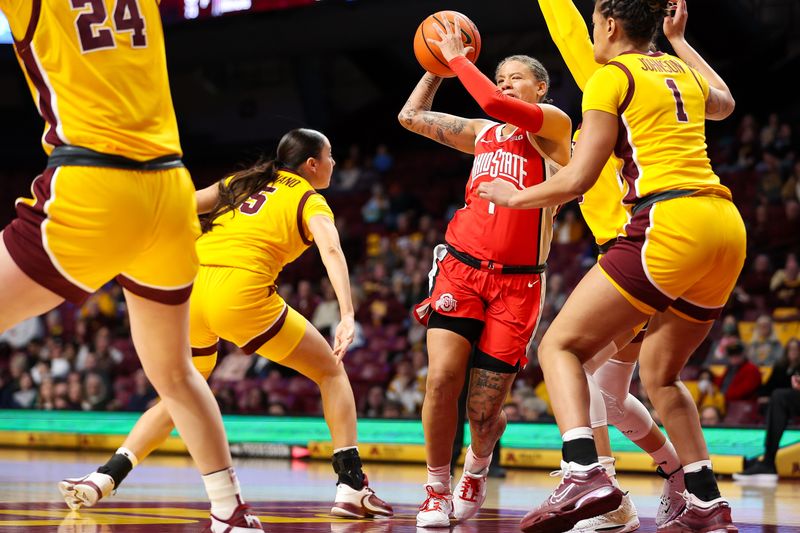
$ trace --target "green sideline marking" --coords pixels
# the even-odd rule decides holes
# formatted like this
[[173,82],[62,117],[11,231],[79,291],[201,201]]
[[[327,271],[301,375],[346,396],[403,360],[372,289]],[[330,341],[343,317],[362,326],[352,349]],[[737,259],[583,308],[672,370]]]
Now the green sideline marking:
[[[128,433],[138,418],[139,413],[6,410],[0,410],[0,431],[24,431],[124,435]],[[224,421],[229,440],[233,443],[263,443],[297,445],[305,445],[310,441],[328,441],[330,433],[321,417],[281,417],[226,415]],[[705,428],[704,432],[711,453],[722,455],[754,456],[763,453],[764,430],[749,428]],[[359,441],[367,443],[404,444],[424,444],[423,433],[420,420],[393,420],[363,419],[359,422]],[[547,423],[509,423],[501,442],[507,448],[561,449],[560,436],[556,425]],[[636,447],[613,428],[611,438],[613,448],[618,451],[639,451]],[[786,430],[780,445],[785,446],[800,442],[800,430]],[[467,441],[470,434],[466,431]]]

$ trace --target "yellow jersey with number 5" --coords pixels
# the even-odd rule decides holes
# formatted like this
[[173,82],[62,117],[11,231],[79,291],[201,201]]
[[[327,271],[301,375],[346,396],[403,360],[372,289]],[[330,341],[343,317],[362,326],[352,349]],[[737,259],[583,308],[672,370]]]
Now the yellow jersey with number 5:
[[707,192],[730,199],[730,191],[722,185],[712,169],[707,153],[705,133],[705,108],[709,90],[708,82],[697,72],[677,57],[660,52],[650,53],[627,52],[615,57],[593,75],[586,85],[582,106],[583,112],[598,110],[619,116],[619,133],[614,153],[622,162],[621,174],[628,188],[623,203],[632,205],[645,196],[669,190],[694,190]]
[[251,195],[239,208],[223,214],[216,219],[211,230],[201,236],[197,242],[197,252],[202,266],[220,266],[240,268],[263,274],[274,280],[285,265],[295,260],[312,244],[313,238],[308,227],[308,222],[313,216],[322,215],[334,219],[333,214],[324,197],[317,193],[307,180],[296,174],[286,171],[279,171],[278,176],[270,185]]
[[76,145],[104,153],[118,155],[141,161],[172,154],[181,154],[177,125],[169,88],[163,34],[158,2],[154,0],[0,0],[0,8],[7,17],[15,42],[15,50],[37,107],[46,124],[42,140],[45,151],[49,154],[56,145]]

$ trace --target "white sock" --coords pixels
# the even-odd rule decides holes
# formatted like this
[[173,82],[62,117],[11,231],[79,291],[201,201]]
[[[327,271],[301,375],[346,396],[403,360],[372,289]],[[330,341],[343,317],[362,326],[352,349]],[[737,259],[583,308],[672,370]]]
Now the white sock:
[[470,446],[467,451],[464,464],[464,470],[473,474],[477,474],[488,468],[492,458],[491,452],[488,457],[477,457]]
[[683,467],[684,474],[688,474],[698,472],[704,467],[705,467],[711,470],[712,466],[711,460],[703,460],[691,463]]
[[435,467],[427,466],[427,483],[430,484],[440,482],[450,491],[450,466],[448,463],[447,465]]
[[354,446],[350,446],[334,449],[334,455],[340,452],[341,452],[353,449],[357,449],[357,447],[355,444]]
[[598,456],[599,462],[604,468],[608,476],[612,483],[615,487],[619,488],[618,482],[616,478],[615,463],[615,458],[608,456]]
[[562,442],[568,442],[577,439],[582,438],[586,438],[593,439],[593,433],[591,427],[577,427],[567,431],[562,434]]
[[680,461],[674,448],[670,441],[666,440],[663,446],[657,450],[649,454],[657,465],[661,466],[662,470],[667,474],[671,474],[680,468]]
[[133,469],[138,465],[138,460],[135,454],[130,450],[124,447],[120,447],[114,454],[119,454],[125,456],[131,463]]
[[203,481],[211,504],[211,513],[221,520],[225,520],[231,517],[238,506],[244,502],[240,494],[240,485],[233,467],[202,476]]

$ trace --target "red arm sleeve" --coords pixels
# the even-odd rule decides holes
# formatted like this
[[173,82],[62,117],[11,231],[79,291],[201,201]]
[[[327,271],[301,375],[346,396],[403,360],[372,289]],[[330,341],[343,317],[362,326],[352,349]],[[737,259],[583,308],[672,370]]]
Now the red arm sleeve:
[[464,56],[457,56],[450,61],[449,65],[470,94],[487,114],[497,119],[520,127],[532,133],[536,133],[541,129],[543,121],[543,112],[539,105],[531,104],[504,94]]

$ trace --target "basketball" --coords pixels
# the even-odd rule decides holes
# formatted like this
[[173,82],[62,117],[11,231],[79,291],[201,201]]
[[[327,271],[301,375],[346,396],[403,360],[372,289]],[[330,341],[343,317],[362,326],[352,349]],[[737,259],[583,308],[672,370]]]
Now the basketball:
[[456,15],[460,18],[460,29],[464,46],[475,49],[467,53],[466,57],[473,63],[477,60],[481,47],[481,39],[477,27],[468,17],[455,11],[448,11],[436,12],[424,19],[417,29],[414,39],[414,52],[417,60],[425,70],[435,75],[446,78],[455,76],[437,46],[428,42],[428,38],[440,40],[436,27],[444,30],[443,19],[447,19],[454,27]]

